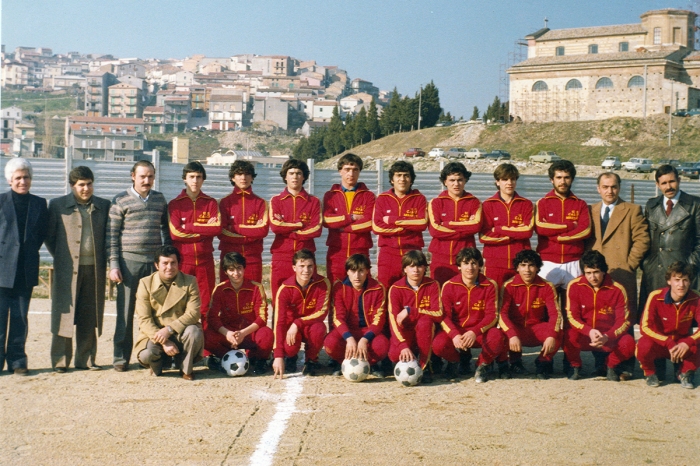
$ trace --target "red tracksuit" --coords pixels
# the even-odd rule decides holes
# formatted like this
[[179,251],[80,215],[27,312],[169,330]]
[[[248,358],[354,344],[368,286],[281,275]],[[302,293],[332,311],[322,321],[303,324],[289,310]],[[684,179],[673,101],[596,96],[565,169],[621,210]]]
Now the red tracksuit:
[[368,362],[373,365],[387,357],[389,346],[389,342],[384,333],[386,321],[386,295],[384,286],[369,276],[363,289],[359,291],[354,288],[347,277],[343,282],[337,280],[333,286],[333,301],[334,309],[333,316],[334,328],[327,336],[324,343],[324,347],[328,355],[339,363],[345,359],[346,341],[351,336],[357,341],[364,337],[368,340]]
[[[343,280],[346,275],[345,262],[352,254],[362,254],[369,257],[369,251],[373,244],[371,232],[372,226],[371,222],[375,199],[374,193],[368,189],[364,183],[358,183],[355,190],[346,194],[340,184],[333,185],[323,198],[323,224],[328,230],[327,246],[328,246],[326,267],[327,277],[332,284],[337,280]],[[361,219],[353,221],[351,215],[360,216]]]
[[482,349],[477,365],[489,364],[500,355],[504,361],[506,355],[504,351],[505,337],[501,331],[495,327],[498,321],[497,312],[497,284],[480,273],[476,284],[470,288],[463,281],[461,275],[456,276],[442,285],[441,296],[445,317],[441,324],[442,330],[436,336],[433,346],[436,355],[450,362],[459,362],[459,353],[453,344],[453,339],[469,331],[473,331],[476,335],[476,340],[473,347]]
[[[378,263],[378,280],[387,288],[402,277],[401,258],[405,252],[422,249],[424,245],[423,232],[427,226],[426,210],[427,202],[425,197],[416,189],[412,189],[402,198],[397,197],[392,189],[378,195],[376,200],[372,222],[372,230],[379,236],[378,241],[379,250]],[[384,217],[388,217],[388,221],[384,223]]]
[[580,199],[571,192],[567,198],[560,198],[553,189],[543,198],[538,201],[536,207],[536,214],[535,229],[538,235],[538,245],[536,250],[540,255],[542,260],[560,264],[579,260],[584,252],[584,240],[591,235],[591,223],[588,206],[584,200]]
[[320,201],[315,197],[308,194],[303,188],[297,196],[293,195],[285,188],[282,192],[271,199],[269,210],[270,228],[275,234],[275,238],[271,247],[272,260],[271,269],[271,286],[274,297],[282,282],[294,275],[292,267],[292,259],[294,254],[301,249],[316,250],[314,239],[321,235],[322,229]]
[[637,343],[636,355],[644,372],[645,377],[655,373],[654,359],[670,358],[669,350],[681,342],[689,345],[689,350],[681,364],[681,373],[697,370],[700,363],[700,353],[696,345],[700,339],[700,327],[695,333],[691,334],[693,320],[700,321],[700,297],[697,292],[690,290],[683,301],[678,305],[673,302],[671,297],[670,288],[666,287],[652,292],[649,296],[643,313],[640,328],[642,336]]
[[257,330],[246,336],[239,348],[250,350],[249,355],[251,359],[267,359],[272,351],[273,341],[273,332],[267,325],[267,301],[264,289],[260,283],[244,280],[241,288],[237,292],[228,279],[218,284],[212,296],[210,311],[207,316],[208,328],[204,331],[205,347],[208,351],[220,358],[232,348],[226,337],[218,332],[221,327],[234,331],[241,330],[255,323],[259,326]]
[[[274,328],[274,357],[278,358],[295,356],[299,352],[302,341],[306,344],[306,361],[317,361],[319,353],[323,345],[326,334],[326,328],[324,321],[329,311],[329,301],[331,289],[328,279],[315,273],[310,282],[305,289],[301,288],[297,282],[295,276],[289,277],[280,286],[275,299]],[[286,335],[292,323],[296,324],[298,331],[294,345],[288,345],[286,341]]]
[[[425,277],[417,290],[413,289],[404,276],[389,289],[389,317],[391,332],[391,339],[389,351],[389,359],[395,363],[399,361],[401,351],[406,348],[418,354],[420,366],[424,369],[430,358],[435,329],[435,324],[439,324],[443,320],[443,315],[439,285],[435,280]],[[409,313],[400,326],[395,318],[407,307],[409,308]]]
[[[553,285],[537,275],[532,283],[526,286],[519,274],[504,284],[502,292],[499,326],[509,339],[516,336],[520,339],[522,346],[540,346],[549,336],[556,339],[554,352],[546,355],[540,355],[538,359],[542,361],[552,361],[554,355],[558,349],[562,338],[561,334],[562,320],[559,309],[557,292]],[[511,363],[522,359],[522,353],[510,352],[510,359]]]
[[[253,193],[251,188],[244,190],[234,187],[232,193],[222,199],[219,205],[222,218],[222,231],[219,237],[220,241],[219,246],[221,262],[226,254],[230,252],[238,252],[246,258],[245,279],[262,283],[262,264],[263,242],[269,231],[269,225],[267,205],[265,201]],[[224,269],[220,269],[220,278],[222,282],[229,281]]]
[[483,254],[486,266],[483,271],[485,275],[495,281],[500,286],[516,274],[511,261],[520,250],[531,249],[530,242],[534,226],[533,205],[531,201],[515,193],[514,197],[507,204],[498,192],[491,197],[485,200],[482,205],[483,213],[483,224],[479,239],[483,245]]
[[[634,354],[635,345],[633,336],[627,332],[630,325],[628,304],[625,289],[618,283],[613,281],[607,273],[598,292],[588,282],[585,276],[581,276],[570,282],[567,291],[567,315],[570,326],[565,332],[564,347],[564,352],[572,367],[581,367],[582,363],[580,355],[581,351],[602,351],[610,354],[607,363],[607,367],[614,368],[619,364],[631,358]],[[607,343],[600,349],[591,347],[589,334],[594,328],[609,337]]]
[[[213,254],[213,240],[221,231],[221,221],[217,201],[201,192],[194,201],[188,197],[185,189],[176,198],[170,201],[168,205],[170,234],[174,245],[182,255],[179,267],[180,271],[196,277],[200,293],[203,328],[206,329],[206,317],[212,292],[216,284]],[[208,223],[211,218],[215,219],[213,223]]]
[[446,189],[428,204],[429,231],[432,237],[428,250],[432,253],[430,268],[432,278],[443,284],[459,272],[455,259],[458,252],[465,247],[472,247],[476,245],[474,235],[481,230],[482,220],[482,210],[480,201],[470,193],[464,192],[458,200],[453,200]]

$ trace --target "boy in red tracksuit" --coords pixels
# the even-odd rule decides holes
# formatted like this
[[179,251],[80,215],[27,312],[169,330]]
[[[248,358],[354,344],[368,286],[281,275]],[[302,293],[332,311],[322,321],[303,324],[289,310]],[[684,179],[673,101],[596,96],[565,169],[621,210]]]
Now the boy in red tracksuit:
[[355,358],[367,360],[374,375],[384,377],[376,363],[387,357],[389,346],[389,340],[384,334],[386,319],[386,295],[384,286],[370,276],[370,262],[365,254],[356,254],[348,258],[345,265],[347,271],[346,278],[335,282],[332,293],[334,309],[333,316],[334,328],[326,337],[324,345],[327,354],[340,364],[344,359]]
[[246,259],[239,252],[229,252],[223,259],[223,267],[228,277],[216,287],[212,296],[210,309],[207,315],[208,327],[204,332],[205,348],[214,356],[209,356],[209,368],[220,368],[220,359],[231,349],[246,349],[255,375],[266,373],[266,362],[272,350],[273,342],[273,332],[267,325],[267,301],[264,289],[260,283],[251,281],[245,278]]
[[440,172],[440,180],[447,189],[431,200],[428,206],[429,230],[432,238],[428,250],[432,253],[430,268],[432,278],[438,281],[441,285],[459,273],[456,257],[457,253],[464,248],[476,246],[474,235],[481,230],[482,220],[482,210],[480,200],[463,190],[471,175],[462,163],[450,162]]
[[[422,252],[414,250],[406,253],[402,258],[403,272],[405,276],[393,284],[388,293],[391,338],[389,352],[389,358],[392,362],[417,360],[424,370],[430,359],[432,346],[435,330],[435,324],[439,324],[443,318],[439,284],[434,280],[425,276],[427,265],[427,260]],[[432,373],[426,369],[423,376],[422,383],[432,383]]]
[[[455,378],[457,374],[457,367],[460,362],[465,362],[468,366],[471,355],[466,357],[470,348],[482,348],[478,361],[474,380],[478,383],[487,382],[487,368],[496,358],[500,358],[499,369],[504,379],[509,377],[507,358],[505,351],[505,336],[496,326],[498,320],[497,311],[498,286],[479,272],[484,262],[480,252],[474,247],[461,249],[457,255],[457,261],[460,273],[449,280],[441,287],[441,298],[445,317],[441,324],[442,330],[436,335],[433,346],[436,355],[448,361],[447,378]],[[468,368],[464,367],[462,373],[468,372]]]
[[363,254],[369,257],[369,251],[373,244],[371,232],[372,226],[371,222],[375,201],[375,194],[363,183],[358,183],[359,176],[363,166],[361,158],[349,152],[340,158],[337,165],[341,180],[341,184],[334,184],[324,196],[323,201],[323,224],[328,230],[327,246],[328,246],[326,267],[327,277],[331,283],[346,278],[345,263],[348,258],[355,254]]
[[269,209],[270,227],[275,236],[271,249],[272,258],[271,263],[271,286],[274,297],[282,282],[294,275],[292,264],[292,259],[295,253],[303,249],[307,249],[313,253],[316,249],[314,239],[320,236],[322,232],[322,223],[320,200],[304,191],[303,185],[309,175],[309,169],[305,162],[291,158],[285,162],[280,172],[282,178],[286,184],[284,191],[271,199]]
[[498,325],[508,338],[508,344],[511,374],[525,374],[522,362],[522,346],[543,346],[536,362],[536,375],[538,379],[548,379],[553,370],[553,357],[560,345],[562,323],[556,290],[552,283],[546,281],[537,275],[542,263],[539,254],[531,250],[524,250],[517,253],[512,263],[518,274],[506,283],[502,289],[501,308]]
[[425,197],[417,189],[411,189],[416,177],[412,164],[404,161],[396,161],[389,170],[389,177],[393,188],[379,195],[375,203],[372,220],[372,230],[379,236],[378,243],[379,248],[378,261],[378,279],[386,288],[402,277],[402,258],[405,253],[412,250],[420,250],[424,246],[423,233],[427,226],[426,210],[427,202]]
[[274,376],[282,378],[285,371],[294,372],[301,343],[305,342],[305,364],[301,373],[314,376],[319,367],[318,355],[323,345],[326,334],[326,327],[324,321],[329,311],[331,287],[327,279],[317,274],[314,252],[304,249],[294,254],[292,259],[294,275],[285,280],[280,286],[275,299],[275,308],[273,328],[274,332],[274,360],[273,364]]
[[693,320],[700,321],[700,295],[690,288],[694,278],[694,266],[683,262],[675,262],[669,266],[666,275],[668,286],[650,293],[642,317],[640,328],[642,336],[637,343],[636,355],[644,372],[648,386],[659,387],[659,381],[654,363],[655,359],[666,358],[680,366],[678,375],[682,388],[694,389],[693,378],[694,374],[700,364],[700,351],[698,351],[698,342],[700,338],[700,328],[691,334]]
[[174,199],[168,204],[169,224],[171,238],[182,257],[179,271],[196,277],[201,299],[202,328],[206,330],[206,314],[209,308],[209,302],[216,282],[215,275],[215,266],[213,256],[213,240],[221,231],[221,220],[217,203],[215,199],[204,194],[201,190],[202,185],[206,177],[206,171],[200,162],[189,162],[183,169],[182,179],[185,183],[185,189]]
[[[222,220],[222,229],[219,239],[220,260],[223,265],[223,258],[230,252],[238,252],[246,258],[245,274],[247,280],[262,283],[262,264],[263,242],[269,231],[269,227],[267,203],[261,198],[254,194],[252,190],[252,183],[256,176],[254,165],[248,161],[238,160],[231,165],[229,172],[229,179],[234,187],[232,193],[222,199],[219,204]],[[222,282],[229,279],[222,264],[220,268],[220,278]]]
[[529,200],[517,194],[515,190],[519,176],[519,171],[515,166],[509,163],[503,163],[497,167],[494,173],[495,183],[499,191],[483,202],[482,207],[483,226],[479,238],[483,246],[483,253],[486,266],[482,271],[486,276],[493,280],[500,286],[516,274],[512,264],[513,259],[518,252],[525,249],[531,249],[530,242],[534,226],[533,203]]
[[[619,381],[620,377],[617,372],[618,365],[634,356],[635,345],[633,336],[628,333],[629,323],[629,310],[625,289],[607,274],[608,267],[604,256],[599,251],[588,251],[581,257],[580,266],[584,274],[570,282],[567,291],[566,309],[570,327],[565,331],[564,352],[570,364],[570,368],[568,376],[570,380],[577,380],[580,376],[579,372],[582,364],[580,353],[586,351],[602,352],[607,355],[607,379],[611,381]],[[624,378],[628,379],[632,374],[626,374]]]

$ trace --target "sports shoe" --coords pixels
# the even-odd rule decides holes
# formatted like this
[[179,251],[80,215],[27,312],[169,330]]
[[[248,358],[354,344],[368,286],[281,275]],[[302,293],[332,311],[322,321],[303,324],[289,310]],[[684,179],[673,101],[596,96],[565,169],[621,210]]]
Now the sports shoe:
[[289,357],[285,358],[285,372],[288,373],[292,373],[297,372],[297,366],[298,356],[291,356],[293,357]]
[[521,360],[519,360],[510,364],[510,371],[512,375],[517,375],[515,376],[527,374],[526,373],[526,371]]
[[549,367],[553,364],[551,362],[547,363],[546,361],[542,361],[538,359],[535,361],[536,365],[536,379],[541,380],[545,380],[549,379],[549,374],[551,371]]
[[647,386],[652,387],[659,387],[660,383],[658,378],[656,374],[652,374],[652,375],[646,377],[646,382]]
[[633,376],[632,372],[624,370],[619,376],[619,380],[622,381],[627,381],[632,380]]
[[217,371],[221,371],[221,366],[220,359],[215,356],[213,354],[207,357],[207,367],[211,370]]
[[424,369],[423,375],[420,382],[422,384],[431,384],[433,381],[433,376],[428,366]]
[[319,363],[316,361],[307,360],[304,365],[302,369],[302,375],[312,376],[316,376],[319,368]]
[[459,363],[457,362],[448,362],[446,367],[443,373],[445,379],[449,380],[453,380],[458,378],[459,368]]
[[571,367],[569,371],[569,375],[568,378],[570,380],[579,380],[580,378],[580,368],[578,367]]
[[385,377],[385,373],[382,369],[380,364],[371,365],[370,372],[372,376],[382,379]]
[[488,378],[487,375],[488,365],[486,364],[480,364],[477,368],[475,374],[475,382],[478,383],[483,383],[487,382]]
[[502,379],[510,379],[511,377],[510,369],[507,361],[501,361],[503,362],[498,362],[498,367],[499,377]]
[[267,361],[264,359],[258,359],[254,361],[253,366],[253,374],[256,375],[262,375],[266,373],[267,371]]
[[616,382],[620,381],[620,378],[613,367],[608,367],[606,377],[608,381],[611,381]]
[[692,371],[687,371],[689,372],[681,373],[679,376],[679,380],[682,388],[690,389],[694,389],[695,388],[693,382],[693,375],[694,375]]

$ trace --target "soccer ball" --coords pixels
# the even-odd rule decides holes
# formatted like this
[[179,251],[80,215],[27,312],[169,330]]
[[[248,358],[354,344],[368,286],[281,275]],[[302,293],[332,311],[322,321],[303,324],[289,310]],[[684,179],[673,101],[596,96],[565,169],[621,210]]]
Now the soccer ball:
[[417,384],[421,381],[423,375],[423,371],[417,360],[413,360],[409,362],[398,361],[394,369],[394,373],[396,380],[400,382],[404,386],[413,386]]
[[235,349],[226,353],[221,360],[221,368],[230,376],[241,376],[245,374],[249,368],[249,362],[244,351]]
[[352,382],[359,382],[365,380],[368,376],[370,372],[370,365],[368,361],[355,358],[350,359],[345,359],[342,363],[341,368],[343,376],[348,380]]

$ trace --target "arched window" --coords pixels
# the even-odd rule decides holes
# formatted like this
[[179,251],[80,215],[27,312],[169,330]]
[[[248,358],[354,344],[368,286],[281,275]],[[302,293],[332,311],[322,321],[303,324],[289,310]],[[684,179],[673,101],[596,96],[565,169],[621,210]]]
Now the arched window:
[[605,89],[612,88],[614,87],[612,82],[610,78],[604,77],[598,80],[595,87],[597,89]]
[[566,90],[573,90],[582,89],[582,85],[580,81],[576,79],[570,79],[572,80],[568,81],[565,87]]
[[644,87],[645,83],[644,82],[644,78],[641,76],[636,75],[638,76],[633,76],[628,82],[627,88],[633,88]]
[[543,81],[538,81],[533,84],[532,91],[535,92],[547,91],[549,89],[548,88],[547,84]]

